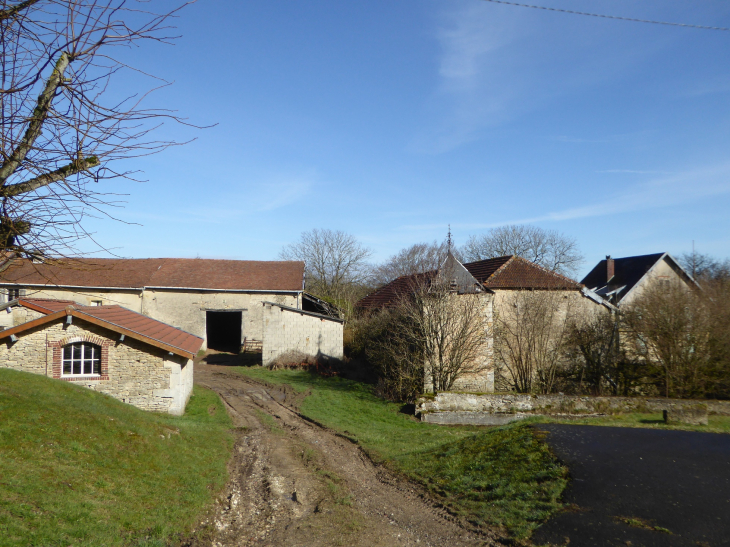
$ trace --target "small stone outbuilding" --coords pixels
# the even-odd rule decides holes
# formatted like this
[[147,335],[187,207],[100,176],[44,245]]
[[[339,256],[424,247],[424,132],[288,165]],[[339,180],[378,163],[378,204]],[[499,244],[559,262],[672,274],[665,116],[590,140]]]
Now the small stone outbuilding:
[[117,305],[101,306],[84,306],[68,301],[40,299],[18,299],[16,306],[21,309],[27,321],[0,331],[0,367],[40,374],[86,387],[114,397],[142,409],[179,415],[183,413],[193,387],[193,359],[204,339]]

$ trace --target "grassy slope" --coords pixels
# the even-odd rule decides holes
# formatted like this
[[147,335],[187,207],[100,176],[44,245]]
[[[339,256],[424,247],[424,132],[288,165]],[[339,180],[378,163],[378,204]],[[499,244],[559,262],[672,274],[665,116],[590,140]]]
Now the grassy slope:
[[326,379],[298,371],[274,371],[254,367],[239,369],[241,373],[273,383],[285,383],[300,391],[312,390],[299,409],[303,414],[353,438],[375,459],[383,461],[407,476],[423,484],[455,512],[475,523],[503,526],[515,537],[525,537],[545,519],[561,507],[559,497],[567,483],[565,467],[560,466],[543,443],[538,442],[532,429],[521,424],[498,428],[446,427],[423,423],[399,412],[400,406],[383,401],[374,395],[369,386],[337,378]]
[[180,417],[148,413],[87,389],[35,375],[0,368],[0,546],[68,546],[165,545],[172,535],[188,531],[211,501],[213,494],[223,486],[227,478],[226,464],[231,450],[230,421],[217,396],[212,392],[196,387],[185,415]]

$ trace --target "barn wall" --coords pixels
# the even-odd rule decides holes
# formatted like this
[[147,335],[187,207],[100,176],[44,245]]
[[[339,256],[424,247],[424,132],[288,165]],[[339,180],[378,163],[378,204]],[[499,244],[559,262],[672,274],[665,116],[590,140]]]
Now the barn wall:
[[[296,308],[301,307],[301,293],[288,294],[199,291],[181,289],[177,290],[113,291],[92,291],[60,288],[37,290],[27,287],[26,298],[47,298],[72,300],[83,305],[91,305],[95,301],[101,301],[103,305],[116,304],[174,326],[204,339],[203,349],[207,349],[206,324],[206,310],[243,310],[242,337],[261,341],[263,336],[262,302],[269,301]],[[0,316],[0,327],[8,327],[28,321],[24,314],[31,313],[42,315],[22,307],[14,307],[11,315],[13,320]]]
[[310,315],[293,310],[289,310],[266,302],[261,307],[263,330],[263,351],[262,362],[265,366],[270,364],[283,355],[290,352],[297,352],[309,357],[343,359],[343,322]]
[[195,291],[146,290],[143,297],[143,306],[142,313],[158,320],[172,325],[204,339],[203,349],[207,349],[206,324],[206,310],[242,310],[242,337],[257,340],[263,340],[263,301],[271,301],[291,307],[297,307],[299,303],[297,294],[246,293]]

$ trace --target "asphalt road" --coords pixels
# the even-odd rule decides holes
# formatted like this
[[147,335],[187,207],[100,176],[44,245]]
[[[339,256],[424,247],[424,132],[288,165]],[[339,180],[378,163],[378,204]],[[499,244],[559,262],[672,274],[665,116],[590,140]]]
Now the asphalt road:
[[564,494],[565,501],[571,505],[570,509],[557,515],[536,531],[532,540],[536,545],[605,546],[685,547],[730,546],[730,435],[691,432],[571,425],[545,424],[536,427],[547,432],[546,439],[558,457],[569,467],[572,480]]

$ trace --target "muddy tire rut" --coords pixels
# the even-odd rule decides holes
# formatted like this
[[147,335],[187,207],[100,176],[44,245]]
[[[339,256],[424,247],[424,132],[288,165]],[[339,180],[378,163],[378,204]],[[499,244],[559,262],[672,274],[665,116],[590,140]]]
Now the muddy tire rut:
[[418,487],[397,478],[381,467],[375,466],[356,444],[316,424],[304,419],[286,405],[287,392],[254,382],[227,367],[200,363],[195,370],[195,382],[216,391],[225,403],[234,423],[236,436],[233,456],[229,464],[230,479],[214,510],[188,544],[192,547],[277,546],[419,546],[469,546],[498,545],[499,537],[487,530],[469,529],[441,508]]

